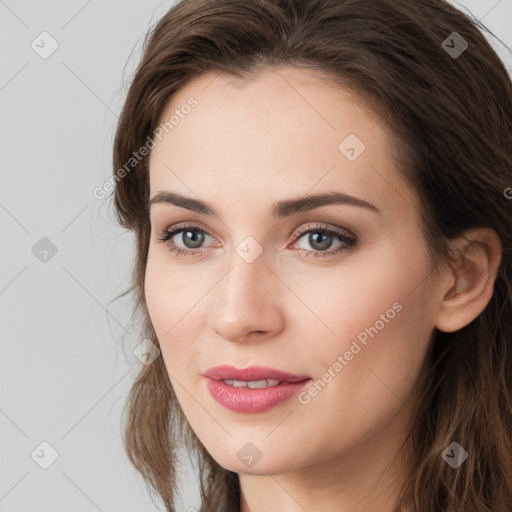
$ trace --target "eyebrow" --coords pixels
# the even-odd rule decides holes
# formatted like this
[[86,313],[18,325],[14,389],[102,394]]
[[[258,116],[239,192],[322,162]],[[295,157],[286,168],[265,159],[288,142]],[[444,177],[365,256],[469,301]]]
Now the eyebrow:
[[[376,213],[380,213],[379,208],[364,200],[353,196],[338,192],[333,192],[329,193],[321,193],[298,198],[282,200],[275,203],[272,208],[272,216],[278,218],[288,217],[294,214],[308,211],[322,206],[334,204],[340,204],[358,207],[367,209]],[[159,191],[150,199],[149,206],[160,203],[168,203],[205,215],[219,218],[219,214],[207,203],[200,200],[184,196],[179,194],[166,191]]]

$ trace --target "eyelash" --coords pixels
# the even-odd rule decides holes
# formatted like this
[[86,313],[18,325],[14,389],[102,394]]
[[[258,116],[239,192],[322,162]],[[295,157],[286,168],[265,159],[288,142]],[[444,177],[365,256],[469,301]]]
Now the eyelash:
[[[305,235],[311,233],[320,233],[326,235],[333,236],[345,244],[333,250],[327,251],[319,251],[299,249],[308,253],[313,253],[313,257],[325,257],[345,253],[353,249],[357,241],[357,237],[348,235],[346,232],[338,232],[321,225],[318,225],[313,227],[301,228],[298,232],[294,239],[293,245]],[[203,254],[205,248],[195,249],[185,249],[176,246],[173,242],[166,244],[169,241],[177,234],[187,231],[204,234],[213,237],[209,232],[199,227],[190,225],[179,225],[172,229],[165,229],[157,239],[158,242],[163,243],[167,245],[169,250],[173,252],[177,255],[186,257]]]

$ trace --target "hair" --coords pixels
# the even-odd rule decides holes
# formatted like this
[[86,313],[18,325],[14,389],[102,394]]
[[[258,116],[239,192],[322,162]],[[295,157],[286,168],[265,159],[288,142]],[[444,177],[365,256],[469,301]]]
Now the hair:
[[[410,502],[415,512],[490,511],[512,510],[512,308],[511,271],[512,205],[507,193],[512,185],[512,83],[504,65],[482,32],[493,35],[483,24],[442,0],[185,0],[172,7],[149,31],[143,43],[143,55],[131,83],[118,124],[113,151],[114,171],[123,167],[148,140],[158,125],[162,111],[173,94],[194,78],[207,72],[250,80],[264,70],[282,65],[310,71],[356,95],[381,119],[391,136],[397,171],[419,197],[421,225],[434,269],[442,261],[454,261],[448,242],[473,227],[489,227],[496,231],[503,247],[492,298],[481,314],[465,327],[451,334],[434,329],[427,359],[425,385],[407,439],[412,445],[410,470],[397,502],[395,512]],[[150,489],[161,497],[168,511],[176,511],[178,452],[181,446],[195,454],[198,465],[202,511],[240,511],[239,475],[220,466],[204,448],[185,418],[170,383],[162,356],[150,365],[142,367],[131,388],[126,404],[124,442],[127,455]],[[114,203],[119,224],[136,235],[136,257],[129,291],[134,293],[141,334],[159,344],[145,304],[144,281],[150,234],[149,208],[149,169],[147,156],[115,182]],[[455,440],[468,452],[468,459],[455,470],[443,461],[441,453]],[[469,44],[467,50],[457,58],[447,53],[442,44],[455,31]]]

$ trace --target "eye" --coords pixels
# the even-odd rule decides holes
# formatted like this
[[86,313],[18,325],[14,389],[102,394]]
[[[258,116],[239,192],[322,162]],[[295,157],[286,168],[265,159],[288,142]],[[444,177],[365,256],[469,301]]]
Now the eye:
[[[318,225],[311,227],[305,227],[300,229],[294,238],[294,241],[291,247],[296,246],[301,239],[305,238],[307,244],[311,246],[312,250],[299,246],[298,249],[305,252],[309,255],[315,257],[325,257],[349,251],[355,246],[357,239],[354,235],[346,231],[340,229],[339,230],[328,229],[326,225]],[[171,251],[178,255],[187,256],[194,256],[202,254],[206,248],[202,246],[207,237],[213,238],[213,236],[205,230],[197,226],[184,224],[175,226],[171,229],[165,229],[157,239],[160,243],[165,243]],[[331,248],[334,241],[338,241],[339,245],[333,249]],[[180,244],[184,244],[183,248]]]
[[[298,233],[295,239],[299,241],[304,238],[306,242],[313,250],[301,247],[298,248],[311,254],[315,257],[324,257],[346,252],[353,249],[357,241],[355,235],[343,230],[333,230],[324,225],[315,225],[317,226],[301,228]],[[337,239],[339,245],[333,249],[329,250]],[[295,241],[293,245],[298,245]]]
[[[200,227],[189,225],[178,225],[171,230],[167,229],[163,231],[157,240],[162,243],[167,243],[169,250],[170,250],[178,255],[183,255],[185,256],[202,253],[204,248],[200,247],[208,236],[214,238],[209,233]],[[173,238],[180,234],[177,239],[186,246],[181,248],[173,239]]]

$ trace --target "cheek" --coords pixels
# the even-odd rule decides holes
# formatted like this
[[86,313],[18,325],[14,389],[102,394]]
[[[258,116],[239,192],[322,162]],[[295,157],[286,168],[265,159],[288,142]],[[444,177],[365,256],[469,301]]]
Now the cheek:
[[345,427],[356,437],[358,429],[369,429],[368,434],[378,435],[379,428],[391,422],[412,404],[417,395],[420,374],[426,355],[432,330],[431,313],[424,308],[425,292],[421,286],[414,290],[412,285],[405,286],[395,281],[395,287],[382,286],[381,290],[374,289],[367,294],[362,293],[345,304],[347,318],[351,317],[350,322],[337,324],[340,335],[338,343],[330,343],[314,364],[324,372],[317,375],[319,380],[317,398],[310,397],[311,415],[331,415],[331,425],[338,425],[342,422],[348,422]]
[[321,337],[332,346],[337,344],[340,350],[349,349],[350,341],[358,337],[362,343],[372,338],[372,334],[380,339],[385,338],[386,331],[390,336],[393,330],[409,325],[411,333],[426,323],[418,324],[421,319],[430,320],[430,315],[423,309],[425,304],[425,285],[428,281],[429,270],[423,249],[420,244],[416,245],[393,246],[389,244],[381,244],[381,247],[356,253],[337,267],[323,269],[312,277],[298,269],[287,276],[287,282],[292,283],[293,291],[308,306],[309,312],[290,295],[290,304],[297,303],[297,313],[302,306],[301,315],[297,320],[308,334],[303,339],[312,341]]
[[[383,434],[402,436],[405,432],[409,412],[418,396],[421,368],[424,362],[429,339],[428,330],[419,318],[421,314],[420,299],[411,297],[393,302],[396,295],[389,294],[380,302],[372,302],[372,307],[361,310],[353,320],[350,332],[342,324],[338,324],[340,335],[337,342],[326,342],[308,354],[309,365],[316,370],[315,380],[300,398],[302,413],[295,418],[300,420],[305,431],[309,431],[323,449],[319,452],[343,450],[349,446],[371,444],[372,439],[383,439]],[[380,319],[380,314],[387,314],[388,323]]]
[[[315,377],[321,380],[318,389],[330,388],[325,394],[325,402],[353,403],[357,396],[363,404],[378,404],[397,400],[393,393],[406,398],[415,384],[427,351],[434,324],[435,311],[428,299],[429,269],[421,246],[396,253],[390,251],[372,259],[371,264],[355,265],[347,272],[342,272],[311,299],[320,305],[317,311],[322,320],[309,323],[303,320],[301,330],[306,340],[318,341],[319,337],[315,332],[327,332],[321,324],[327,325],[331,331],[321,337],[321,344],[311,344],[306,355],[316,371]],[[407,262],[401,260],[399,254],[407,254],[409,258]]]
[[154,248],[150,247],[146,268],[144,288],[145,299],[149,314],[157,333],[164,334],[163,340],[174,333],[179,324],[187,321],[189,310],[193,313],[201,299],[208,289],[208,283],[201,280],[200,273],[191,267],[187,269],[180,269],[170,260],[160,248]]
[[180,360],[193,349],[189,341],[194,338],[198,327],[197,314],[199,310],[196,305],[204,293],[199,286],[195,286],[186,278],[188,274],[173,271],[162,256],[153,254],[150,249],[148,256],[144,286],[145,300],[149,316],[160,344],[165,362],[170,364]]

